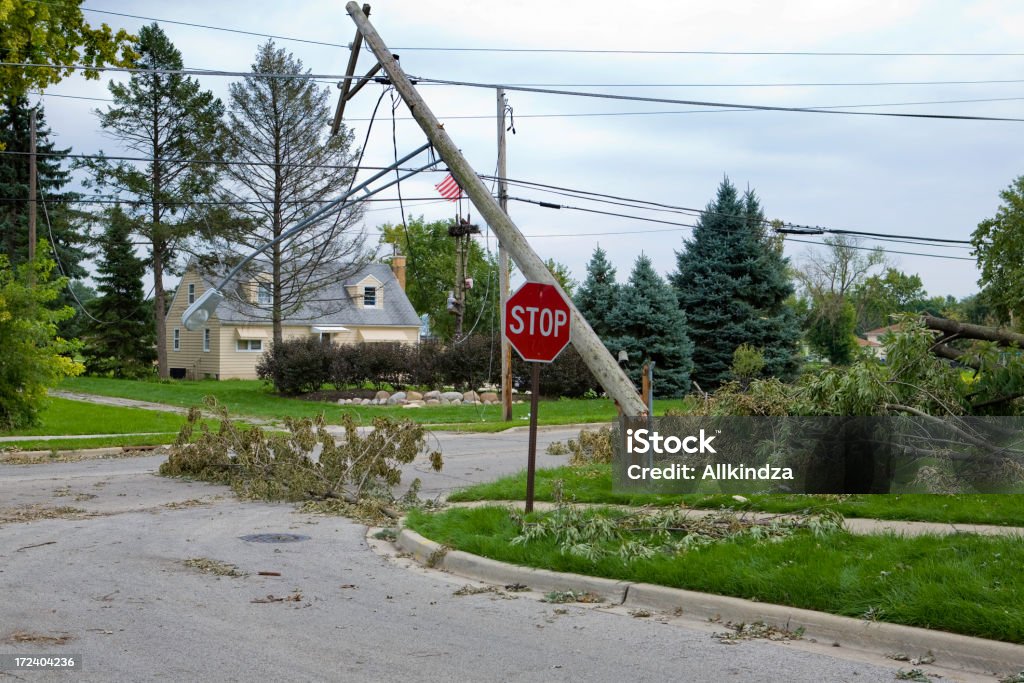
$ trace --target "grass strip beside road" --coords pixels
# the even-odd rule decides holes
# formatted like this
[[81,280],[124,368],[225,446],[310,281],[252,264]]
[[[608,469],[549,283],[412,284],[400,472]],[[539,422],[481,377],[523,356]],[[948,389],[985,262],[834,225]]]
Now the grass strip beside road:
[[[967,494],[949,495],[927,494],[849,495],[809,495],[769,494],[745,496],[747,502],[741,502],[726,494],[704,495],[697,494],[669,495],[613,493],[610,465],[586,465],[588,466],[539,469],[536,474],[536,500],[554,502],[555,482],[562,481],[564,499],[582,503],[628,505],[681,505],[698,508],[748,510],[781,513],[836,511],[846,517],[933,522],[957,524],[986,524],[1024,527],[1024,507],[1021,496],[1008,494]],[[452,493],[448,498],[452,502],[523,500],[525,496],[526,476],[525,471],[491,482],[477,485]]]
[[[368,424],[377,416],[411,420],[434,428],[489,432],[527,425],[530,407],[528,402],[513,405],[513,421],[504,423],[500,405],[425,406],[418,408],[404,408],[400,406],[341,406],[331,402],[313,401],[277,395],[260,380],[199,380],[144,381],[89,377],[66,378],[58,388],[62,390],[147,401],[182,407],[201,406],[206,396],[213,396],[235,416],[245,416],[276,420],[286,417],[313,417],[323,412],[329,423],[338,424],[343,413],[354,415],[358,424]],[[538,413],[539,425],[554,425],[586,423],[612,423],[617,414],[611,399],[559,399],[542,401]],[[684,399],[659,401],[656,407],[659,413],[669,408],[682,408]]]
[[[1016,643],[1024,643],[1024,582],[1018,569],[1024,562],[1024,543],[1016,539],[970,535],[899,537],[890,535],[858,536],[840,532],[819,536],[803,531],[774,542],[760,542],[750,537],[725,540],[678,555],[659,555],[627,561],[614,554],[593,561],[563,551],[550,537],[512,545],[519,531],[505,507],[455,508],[434,514],[412,511],[407,518],[408,526],[424,536],[452,548],[519,565],[674,587],[810,609],[851,617],[903,624]],[[534,520],[549,513],[533,513]],[[607,509],[599,514],[618,514]]]
[[0,452],[9,451],[49,451],[53,452],[113,447],[141,447],[165,445],[173,443],[177,437],[177,431],[168,433],[140,435],[118,435],[92,438],[33,440],[6,442],[0,442]]

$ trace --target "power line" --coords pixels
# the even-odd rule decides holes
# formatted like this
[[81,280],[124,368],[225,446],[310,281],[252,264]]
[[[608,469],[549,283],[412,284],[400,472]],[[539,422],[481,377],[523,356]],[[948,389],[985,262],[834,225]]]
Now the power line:
[[[657,50],[617,49],[488,47],[469,47],[404,46],[391,48],[395,50],[445,52],[529,53],[583,54],[683,55],[732,56],[797,56],[864,57],[1009,57],[1024,56],[1023,52],[916,52],[896,51],[874,52],[839,51],[735,51],[713,50]],[[286,36],[177,20],[163,19],[82,6],[83,11],[168,24],[282,40],[329,47],[349,48],[349,44],[343,44],[291,36]],[[38,4],[57,5],[43,0],[35,0]]]
[[493,89],[502,88],[513,91],[564,96],[671,104],[766,111],[869,116],[903,118],[987,121],[1024,122],[1024,118],[978,116],[968,115],[849,111],[848,109],[834,109],[803,107],[793,107],[716,102],[710,101],[647,97],[594,92],[565,90],[462,81],[417,77],[420,82],[454,86]]
[[[707,213],[707,209],[700,209],[587,191],[568,187],[551,185],[518,179],[505,179],[508,183],[530,189],[537,189],[580,199],[595,201],[648,210],[676,212],[698,216]],[[841,235],[871,237],[889,240],[910,240],[922,244],[932,242],[951,245],[971,245],[970,240],[959,240],[921,236],[859,231],[855,230],[810,226],[784,222],[784,227],[804,230],[806,234],[820,234],[825,233]],[[547,208],[571,208],[552,205]],[[764,224],[771,227],[771,222],[765,219]],[[489,175],[480,177],[490,179]],[[717,214],[731,217],[727,214]]]
[[680,50],[597,49],[559,48],[466,47],[437,47],[395,46],[389,49],[408,51],[506,53],[592,54],[646,55],[717,56],[802,56],[825,57],[1017,57],[1024,56],[1024,52],[900,52],[896,51],[876,52],[832,51],[770,51]]
[[804,87],[875,87],[928,85],[926,86],[945,85],[1018,84],[1024,82],[1024,79],[992,79],[986,80],[911,81],[820,82],[730,83],[646,83],[640,82],[620,83],[513,83],[508,85],[522,87],[593,87],[626,88],[655,87],[664,88],[781,88]]
[[[639,216],[566,205],[561,205],[529,199],[509,196],[508,200],[534,204],[545,208],[573,210],[640,221],[679,226],[675,229],[667,229],[659,231],[615,231],[592,233],[534,235],[530,237],[570,237],[620,235],[632,235],[641,232],[677,232],[698,227],[693,224]],[[865,250],[872,250],[879,249],[887,253],[910,255],[955,260],[975,261],[974,258],[893,250],[880,247],[871,248],[855,246],[850,247],[854,249]],[[828,246],[821,243],[805,240],[785,238],[789,241]]]
[[[849,111],[853,107],[837,108],[815,107],[793,107],[665,98],[658,98],[583,91],[577,91],[486,83],[417,77],[418,83],[491,89],[502,88],[513,91],[565,96],[708,107],[742,110],[870,116],[881,117],[923,119],[1015,122],[1024,122],[1024,118],[945,114],[928,114],[922,113]],[[133,73],[194,75],[257,78],[366,80],[366,76],[353,76],[322,74],[284,74],[188,69],[142,69],[123,67],[93,67],[85,65],[74,65],[66,66],[42,64],[26,64],[10,62],[0,62],[0,66],[32,68],[68,69]]]
[[[172,164],[205,164],[225,166],[276,166],[296,168],[315,168],[345,170],[382,170],[389,167],[349,165],[333,165],[298,162],[279,162],[238,161],[203,158],[186,159],[180,158],[160,158],[137,156],[127,156],[95,154],[47,153],[38,152],[36,156],[42,156],[77,159],[132,161],[150,163],[156,162]],[[32,152],[9,150],[0,150],[0,156],[27,156]],[[414,169],[402,167],[399,171],[409,171]]]
[[[527,119],[593,117],[646,116],[661,115],[674,115],[706,113],[741,112],[751,111],[747,109],[703,109],[612,112],[574,112],[531,114],[517,114],[517,117]],[[977,98],[858,104],[830,105],[816,105],[808,108],[814,109],[847,108],[866,108],[888,106],[914,106],[944,104],[986,103],[1024,100],[1024,97],[1004,97],[1002,98]],[[110,102],[115,101],[111,98],[103,98],[36,92],[39,96]],[[483,114],[481,115],[461,115],[441,116],[437,118],[448,120],[494,119],[494,114]],[[373,119],[363,117],[345,118],[349,122],[366,122]],[[413,116],[395,118],[399,121],[415,121]]]

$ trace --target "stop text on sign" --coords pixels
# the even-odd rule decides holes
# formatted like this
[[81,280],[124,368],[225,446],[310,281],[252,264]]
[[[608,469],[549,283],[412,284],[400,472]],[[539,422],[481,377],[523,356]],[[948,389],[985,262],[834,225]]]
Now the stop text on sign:
[[572,318],[570,305],[559,289],[554,285],[536,282],[525,282],[504,304],[504,333],[511,345],[525,361],[550,363],[571,341]]
[[569,322],[569,316],[567,311],[559,309],[541,308],[530,306],[514,305],[510,307],[510,316],[509,331],[513,334],[526,334],[531,335],[538,334],[545,337],[558,337],[566,332]]

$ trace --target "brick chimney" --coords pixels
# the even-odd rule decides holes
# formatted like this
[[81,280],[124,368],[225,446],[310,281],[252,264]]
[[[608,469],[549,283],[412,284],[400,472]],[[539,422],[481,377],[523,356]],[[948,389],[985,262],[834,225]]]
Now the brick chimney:
[[391,267],[396,278],[402,290],[405,291],[406,287],[406,256],[395,253],[391,259]]

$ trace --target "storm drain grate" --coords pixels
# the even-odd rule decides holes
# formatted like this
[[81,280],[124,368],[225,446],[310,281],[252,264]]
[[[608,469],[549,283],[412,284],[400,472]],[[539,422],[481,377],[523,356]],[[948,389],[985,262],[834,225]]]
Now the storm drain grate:
[[285,533],[265,533],[261,534],[253,534],[239,537],[242,541],[261,543],[289,543],[309,540],[311,538],[305,535]]

